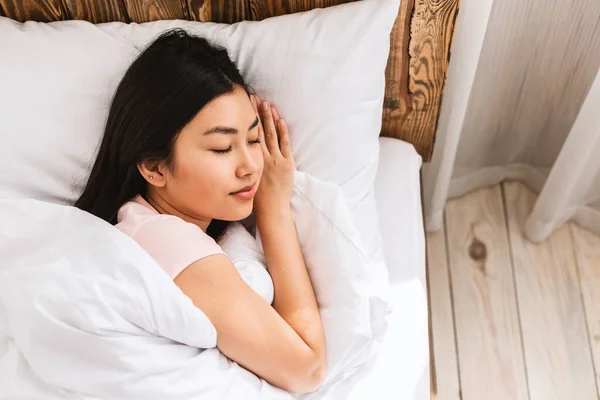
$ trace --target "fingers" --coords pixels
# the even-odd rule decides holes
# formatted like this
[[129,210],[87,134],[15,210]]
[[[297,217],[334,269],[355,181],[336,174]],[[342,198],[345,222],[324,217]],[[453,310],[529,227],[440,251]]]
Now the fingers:
[[262,121],[262,117],[258,110],[259,104],[258,100],[258,96],[254,94],[250,96],[251,98],[252,105],[256,114],[259,119],[258,127],[259,133],[260,146],[263,152],[263,154],[268,154],[268,149],[266,145],[266,143]]
[[264,134],[266,145],[268,150],[271,155],[281,154],[279,147],[278,138],[276,127],[273,118],[270,105],[266,102],[262,102],[260,105],[260,113],[263,124]]
[[278,128],[277,126],[279,137],[279,145],[281,154],[286,158],[292,158],[291,142],[286,122],[282,119],[278,119]]
[[255,110],[259,107],[258,113],[262,122],[261,139],[263,150],[267,151],[272,155],[280,154],[286,158],[292,157],[291,143],[288,128],[286,123],[280,116],[276,108],[266,102],[262,102],[260,98],[257,94],[253,94],[252,99]]
[[280,117],[275,107],[271,105],[271,110],[276,127],[278,126],[277,124],[280,119]]

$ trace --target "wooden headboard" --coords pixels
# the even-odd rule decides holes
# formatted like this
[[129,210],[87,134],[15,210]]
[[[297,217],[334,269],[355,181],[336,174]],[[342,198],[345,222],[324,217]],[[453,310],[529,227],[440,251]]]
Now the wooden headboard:
[[[446,77],[453,31],[459,0],[401,0],[401,4],[391,37],[391,49],[386,72],[386,88],[381,135],[401,139],[413,144],[425,161],[430,160],[433,149],[438,116]],[[149,21],[177,19],[231,23],[246,20],[260,20],[273,16],[298,12],[345,3],[354,0],[0,0],[0,15],[23,22],[29,20],[44,22],[77,19],[96,23],[116,21],[141,23]]]

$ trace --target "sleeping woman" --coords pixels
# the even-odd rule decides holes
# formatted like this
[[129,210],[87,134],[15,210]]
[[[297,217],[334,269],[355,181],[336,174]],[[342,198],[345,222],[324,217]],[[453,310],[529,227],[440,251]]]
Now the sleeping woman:
[[[174,283],[207,315],[217,331],[217,346],[223,354],[272,384],[288,391],[307,392],[315,390],[323,381],[326,369],[324,336],[321,319],[292,218],[290,204],[295,166],[287,126],[274,107],[252,94],[226,50],[176,28],[163,33],[140,54],[125,73],[113,98],[100,148],[84,192],[74,205],[111,223],[138,242],[173,279]],[[240,221],[253,212],[255,216],[275,294],[272,307],[247,284],[216,242],[230,221]]]

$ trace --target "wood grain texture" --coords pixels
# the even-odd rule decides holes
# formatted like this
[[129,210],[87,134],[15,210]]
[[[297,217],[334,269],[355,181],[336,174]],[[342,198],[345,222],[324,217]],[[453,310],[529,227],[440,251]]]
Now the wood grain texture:
[[[382,117],[382,136],[395,137],[412,143],[409,139],[403,137],[401,129],[412,110],[411,98],[408,90],[409,78],[409,58],[408,51],[410,43],[410,26],[413,10],[415,0],[402,0],[400,5],[399,12],[392,30],[390,37],[390,52],[386,69],[386,84],[384,100],[384,105]],[[415,143],[415,147],[420,154],[426,158],[421,152]]]
[[574,249],[579,275],[579,280],[586,316],[589,340],[595,367],[596,388],[597,392],[600,385],[600,374],[598,373],[600,366],[600,236],[594,234],[572,223],[569,223]]
[[250,19],[250,5],[249,0],[237,0],[233,1],[213,0],[187,0],[187,4],[190,17],[193,20],[207,22],[207,21],[223,23],[233,23]]
[[496,187],[482,189],[467,196],[448,202],[446,212],[449,259],[454,307],[462,400],[489,400],[528,399],[527,382],[524,365],[517,305],[516,301],[508,240],[500,188]]
[[60,0],[0,0],[0,6],[3,10],[6,16],[12,19],[23,22],[30,20],[41,22],[47,22],[65,20],[66,16]]
[[346,3],[352,2],[357,0],[267,0],[249,0],[252,20],[261,20],[269,17],[307,11],[316,8],[323,8]]
[[138,23],[160,20],[182,19],[187,20],[189,17],[186,0],[123,0],[130,21]]
[[431,350],[434,355],[434,360],[436,383],[436,400],[455,400],[460,399],[460,388],[455,339],[455,333],[447,258],[447,252],[445,240],[446,232],[444,228],[440,231],[427,234],[427,258],[430,305],[431,324],[433,345]]
[[[392,42],[396,48],[391,50],[390,57],[408,57],[408,60],[395,60],[388,64],[387,80],[398,81],[400,85],[386,85],[386,105],[383,118],[382,134],[386,136],[397,137],[413,144],[425,161],[429,161],[432,155],[437,124],[451,51],[451,46],[456,17],[458,12],[459,0],[409,0],[402,3],[401,7],[409,8],[412,1],[414,1],[413,14],[406,19],[410,24],[410,40],[407,51],[398,47],[402,40],[409,37],[407,33],[392,33]],[[406,29],[404,20],[396,29]],[[402,92],[407,88],[407,93],[399,93],[398,86]],[[400,35],[400,42],[393,35]],[[399,104],[394,103],[394,99],[399,99]],[[403,70],[408,63],[408,71]],[[400,18],[404,18],[401,13]]]
[[568,226],[564,225],[556,231],[541,245],[530,242],[522,235],[523,224],[533,207],[536,196],[520,183],[512,182],[505,184],[506,209],[513,255],[516,287],[519,301],[520,316],[530,394],[530,400],[563,400],[567,399],[590,400],[598,400],[591,354],[587,336],[585,320],[572,244]]
[[62,0],[62,5],[67,15],[67,19],[84,20],[96,23],[110,22],[112,21],[129,22],[123,1],[121,0]]

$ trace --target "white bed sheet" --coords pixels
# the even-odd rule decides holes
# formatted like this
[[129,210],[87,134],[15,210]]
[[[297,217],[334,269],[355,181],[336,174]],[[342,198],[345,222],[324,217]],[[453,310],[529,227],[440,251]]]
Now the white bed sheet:
[[375,186],[375,190],[385,255],[389,268],[394,310],[390,317],[389,330],[378,357],[366,376],[362,376],[352,391],[349,399],[356,400],[376,399],[421,400],[430,399],[428,316],[425,273],[426,268],[425,253],[425,240],[422,216],[419,172],[422,160],[412,145],[396,139],[380,138],[380,162]]

